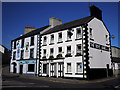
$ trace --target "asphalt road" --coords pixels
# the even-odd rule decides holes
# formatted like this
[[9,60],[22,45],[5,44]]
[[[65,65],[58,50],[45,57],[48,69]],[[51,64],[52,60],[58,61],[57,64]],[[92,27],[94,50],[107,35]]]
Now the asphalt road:
[[[33,79],[23,78],[16,76],[7,76],[3,75],[2,77],[3,83],[2,81],[2,86],[3,90],[5,88],[103,88],[115,90],[116,89],[120,89],[120,78],[117,78],[110,80],[100,82],[96,82],[92,81],[93,82],[81,83],[83,82],[79,83],[74,83],[73,84],[74,80],[70,83],[65,83],[61,81],[61,82],[45,80],[39,80]],[[69,79],[68,80],[69,82]]]
[[[11,74],[7,72],[8,73],[3,73],[2,76],[2,88],[3,90],[5,89],[9,89],[7,88],[11,89],[16,88],[16,89],[19,88],[32,88],[32,90],[36,88],[40,89],[41,88],[86,88],[84,89],[89,88],[87,89],[92,88],[90,89],[97,88],[101,88],[107,90],[120,90],[120,78],[116,78],[112,77],[96,80],[89,81],[87,80],[79,80],[71,79],[57,78],[41,77],[29,76],[21,75]],[[4,72],[6,70],[5,68]]]

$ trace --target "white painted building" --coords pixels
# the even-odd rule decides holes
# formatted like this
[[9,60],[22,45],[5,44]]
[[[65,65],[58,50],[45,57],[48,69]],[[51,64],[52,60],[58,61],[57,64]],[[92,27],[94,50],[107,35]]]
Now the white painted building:
[[[21,36],[11,41],[11,52],[12,50],[11,55],[10,70],[11,73],[25,74],[34,75],[38,75],[39,59],[40,55],[39,57],[40,41],[40,31],[42,31],[48,28],[50,26],[46,26],[29,32],[28,33]],[[25,27],[28,29],[30,29],[30,27]]]
[[112,55],[112,59],[113,69],[113,73],[115,77],[119,77],[117,76],[120,75],[120,48],[119,48],[115,46],[111,46]]
[[40,61],[39,76],[59,77],[65,77],[90,79],[93,78],[112,76],[111,57],[111,51],[110,34],[105,25],[102,19],[102,11],[98,8],[96,6],[92,5],[90,8],[91,16],[90,16],[77,20],[62,24],[56,26],[43,33],[40,33],[41,37],[41,49],[40,53],[41,53]]

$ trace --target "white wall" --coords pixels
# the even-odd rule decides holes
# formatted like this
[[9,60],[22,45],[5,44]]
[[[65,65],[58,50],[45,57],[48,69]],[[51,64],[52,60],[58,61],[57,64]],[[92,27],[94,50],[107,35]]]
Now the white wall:
[[[20,56],[21,56],[21,50],[24,50],[24,57],[23,55],[24,58],[22,59],[30,59],[30,49],[34,48],[34,58],[36,58],[36,53],[37,55],[36,51],[37,53],[37,35],[34,35],[34,45],[32,46],[30,46],[31,38],[30,37],[24,38],[24,46],[22,49],[21,47],[21,43],[22,39],[18,40],[17,39],[16,43],[19,41],[20,43]],[[11,59],[11,63],[13,63],[14,61],[17,65],[17,73],[21,72],[20,71],[19,67],[20,69],[19,64],[20,66],[19,61],[15,61],[17,60],[20,60],[20,57],[18,59],[17,56],[17,49],[18,48],[14,49],[14,42],[12,42],[12,50]],[[28,55],[27,57],[26,55],[25,48],[25,43],[28,42],[29,42]],[[23,73],[27,73],[28,68],[27,64],[23,64]],[[16,60],[13,60],[13,52],[16,51]],[[9,65],[11,65],[10,68],[10,72],[13,72],[13,68],[12,64]],[[17,46],[18,45],[16,45],[16,46]],[[36,69],[36,68],[35,67],[35,69]]]
[[[76,28],[80,28],[79,27],[82,29],[82,28],[81,26],[77,27],[73,28],[72,34],[73,32],[73,34],[71,38],[72,41],[68,42],[64,42],[67,41],[67,32],[68,30],[59,31],[54,33],[48,34],[47,35],[43,35],[41,39],[42,39],[41,44],[41,60],[43,56],[43,49],[44,49],[48,50],[46,52],[47,59],[49,58],[50,54],[50,48],[54,48],[54,57],[55,59],[58,54],[58,47],[62,47],[62,51],[64,51],[64,53],[62,53],[62,55],[65,59],[64,58],[64,76],[67,77],[83,77],[83,75],[75,75],[76,71],[76,66],[77,68],[76,64],[81,62],[82,64],[82,56],[75,57],[76,53],[76,45],[78,44],[82,44],[82,39],[80,40],[75,40],[76,38]],[[72,66],[72,75],[65,74],[66,73],[67,73],[66,69],[67,71],[67,63],[70,62]],[[67,53],[67,46],[71,45],[69,46],[71,46],[71,51],[72,57],[65,57],[65,56]],[[62,32],[62,39],[63,43],[61,43],[57,44],[58,40],[58,33],[59,33]],[[54,43],[53,45],[49,45],[50,43],[50,37],[51,39],[50,35],[51,35],[54,34]],[[44,36],[47,36],[47,46],[43,46],[42,47],[43,43]],[[59,62],[59,60],[53,60],[53,62]],[[81,73],[83,73],[82,71]]]
[[[89,39],[89,43],[88,41],[89,45],[89,54],[90,58],[91,56],[93,57],[89,59],[90,64],[90,68],[106,68],[106,64],[109,64],[110,69],[111,68],[111,64],[110,51],[109,52],[107,51],[102,50],[102,51],[101,53],[100,49],[91,48],[90,46],[90,42],[92,42],[105,46],[110,47],[110,45],[106,45],[106,44],[110,44],[111,43],[107,43],[106,40],[106,35],[110,36],[109,35],[109,34],[107,30],[102,22],[102,21],[99,20],[95,18],[88,23],[88,28],[92,28],[93,32],[93,37],[94,41],[90,40],[90,38]],[[90,33],[89,36],[90,37]]]

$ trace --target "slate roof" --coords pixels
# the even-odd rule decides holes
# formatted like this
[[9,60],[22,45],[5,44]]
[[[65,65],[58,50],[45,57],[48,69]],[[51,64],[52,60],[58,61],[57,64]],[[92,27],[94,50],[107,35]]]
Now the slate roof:
[[116,57],[112,57],[112,62],[119,63],[120,63],[120,58]]
[[93,16],[87,16],[89,17],[85,17],[81,19],[76,20],[66,23],[59,25],[56,26],[43,33],[42,35],[48,34],[59,31],[71,28],[84,24],[88,23],[88,22],[94,18]]
[[27,33],[28,34],[25,34],[11,41],[17,40],[28,37],[34,35],[38,34],[45,29],[49,27],[49,25],[42,27],[32,31]]

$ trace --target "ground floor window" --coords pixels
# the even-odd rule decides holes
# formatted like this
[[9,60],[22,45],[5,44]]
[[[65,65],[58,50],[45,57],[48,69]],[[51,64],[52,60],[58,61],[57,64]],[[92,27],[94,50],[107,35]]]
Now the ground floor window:
[[67,72],[71,72],[71,63],[67,63]]
[[28,64],[28,72],[34,72],[34,70],[35,64]]
[[77,63],[77,72],[81,72],[82,70],[82,63]]
[[43,73],[47,73],[47,64],[43,64]]

